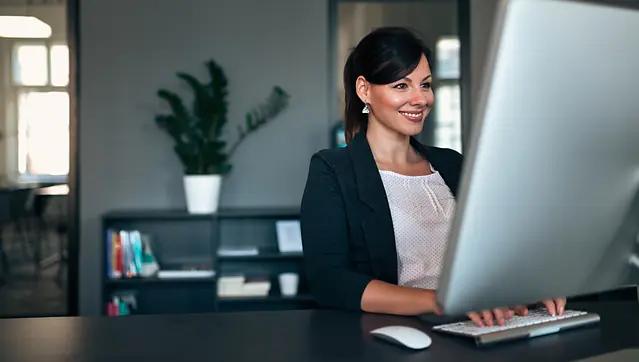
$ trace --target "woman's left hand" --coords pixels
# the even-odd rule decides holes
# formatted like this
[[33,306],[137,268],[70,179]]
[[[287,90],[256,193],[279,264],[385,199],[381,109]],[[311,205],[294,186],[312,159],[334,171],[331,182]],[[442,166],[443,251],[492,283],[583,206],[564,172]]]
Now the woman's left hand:
[[[566,298],[556,298],[554,299],[547,299],[542,301],[541,304],[548,310],[549,314],[553,316],[558,315],[563,315],[565,310]],[[514,308],[515,314],[523,316],[528,314],[528,310],[525,306],[519,306]]]

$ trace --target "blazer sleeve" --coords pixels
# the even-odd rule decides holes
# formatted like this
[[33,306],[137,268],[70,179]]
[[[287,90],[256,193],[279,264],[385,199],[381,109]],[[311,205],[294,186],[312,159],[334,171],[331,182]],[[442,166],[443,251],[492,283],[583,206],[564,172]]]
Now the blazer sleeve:
[[361,311],[361,297],[367,285],[374,278],[370,276],[355,272],[350,267],[348,254],[349,250],[348,231],[346,211],[334,169],[323,157],[319,152],[311,157],[308,176],[301,204],[301,226],[304,254],[304,262],[310,290],[320,305],[347,310]]

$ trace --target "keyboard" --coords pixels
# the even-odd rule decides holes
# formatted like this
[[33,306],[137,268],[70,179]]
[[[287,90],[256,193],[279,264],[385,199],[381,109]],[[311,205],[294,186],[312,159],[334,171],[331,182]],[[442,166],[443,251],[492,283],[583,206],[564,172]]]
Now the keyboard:
[[433,327],[433,331],[473,338],[477,345],[486,345],[509,340],[527,338],[532,338],[549,334],[556,333],[563,330],[586,326],[600,322],[600,318],[598,314],[581,311],[567,310],[561,315],[551,316],[545,308],[540,308],[529,311],[527,316],[514,316],[506,321],[504,326],[499,325],[479,327],[469,320],[453,323],[443,324]]

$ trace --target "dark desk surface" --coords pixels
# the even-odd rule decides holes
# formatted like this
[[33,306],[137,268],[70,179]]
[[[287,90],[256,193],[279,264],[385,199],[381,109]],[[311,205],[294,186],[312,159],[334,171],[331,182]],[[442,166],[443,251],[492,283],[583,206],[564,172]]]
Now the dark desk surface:
[[[422,321],[412,318],[340,312],[327,310],[159,316],[42,318],[38,319],[0,319],[0,353],[4,362],[48,362],[95,361],[100,362],[229,361],[296,361],[394,361],[569,361],[639,345],[639,304],[628,302],[581,304],[579,308],[600,313],[602,320],[598,326],[484,348],[477,347],[466,339],[436,334]],[[422,328],[434,339],[430,349],[416,352],[382,342],[368,335],[367,331],[388,324],[412,325]]]

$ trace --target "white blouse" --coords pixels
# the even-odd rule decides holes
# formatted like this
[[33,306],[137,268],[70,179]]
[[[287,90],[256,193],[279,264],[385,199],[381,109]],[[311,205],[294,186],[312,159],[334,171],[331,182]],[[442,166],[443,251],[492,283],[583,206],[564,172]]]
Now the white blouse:
[[451,223],[455,210],[456,202],[450,190],[439,173],[430,166],[434,173],[430,175],[416,176],[408,176],[385,170],[379,170],[388,199],[394,229],[397,254],[398,280],[398,285],[430,289],[437,289],[439,277]]

